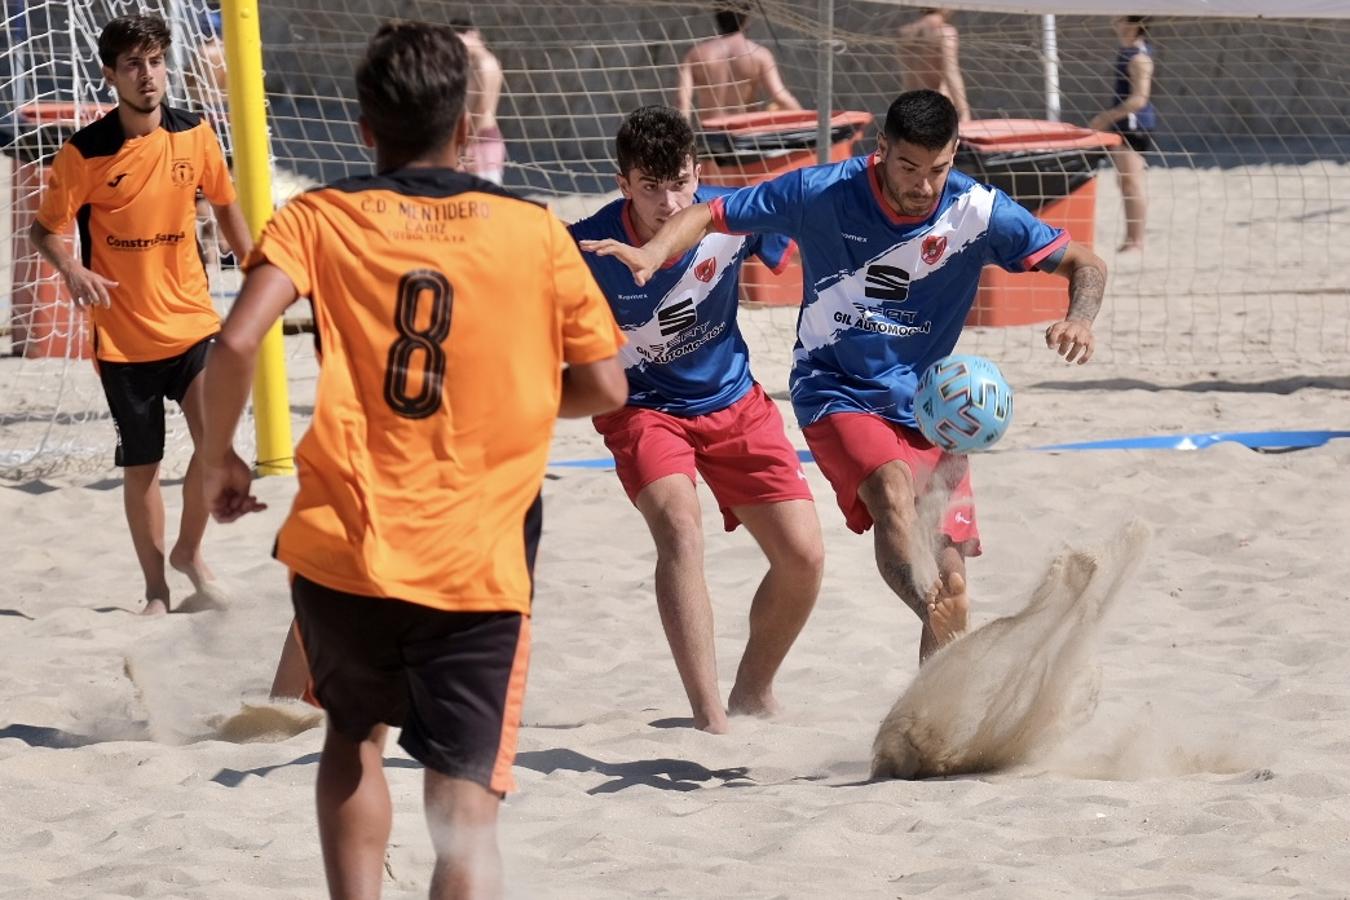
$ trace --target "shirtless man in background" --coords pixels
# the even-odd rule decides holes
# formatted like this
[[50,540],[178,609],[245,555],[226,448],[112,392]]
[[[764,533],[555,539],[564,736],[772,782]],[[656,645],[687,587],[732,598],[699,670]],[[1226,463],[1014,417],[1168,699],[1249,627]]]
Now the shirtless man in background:
[[923,8],[918,19],[901,27],[899,31],[901,60],[903,64],[901,91],[924,89],[936,90],[949,98],[956,107],[960,123],[972,118],[959,63],[959,37],[957,28],[949,22],[950,11],[942,8]]
[[479,31],[467,18],[452,19],[451,26],[465,44],[469,54],[469,77],[467,101],[470,118],[470,137],[464,149],[464,170],[497,184],[502,184],[506,154],[504,141],[496,117],[503,81],[502,69],[497,58],[486,46]]
[[760,99],[764,99],[766,109],[799,110],[801,105],[783,84],[772,51],[745,38],[743,31],[748,15],[743,4],[722,2],[715,5],[715,15],[719,36],[699,43],[688,51],[679,69],[677,109],[688,119],[695,111],[700,119],[750,112],[757,108]]

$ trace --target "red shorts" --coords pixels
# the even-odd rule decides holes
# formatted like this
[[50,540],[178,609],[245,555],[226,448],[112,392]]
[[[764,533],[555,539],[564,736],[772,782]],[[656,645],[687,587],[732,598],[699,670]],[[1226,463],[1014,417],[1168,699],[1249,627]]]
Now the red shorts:
[[888,462],[899,460],[907,466],[914,480],[916,492],[921,495],[929,490],[940,460],[945,456],[956,466],[950,477],[959,478],[951,491],[951,500],[943,518],[942,531],[969,556],[980,555],[979,537],[975,514],[969,464],[964,457],[947,455],[928,441],[917,431],[867,413],[839,413],[828,415],[802,430],[817,463],[835,490],[838,502],[850,529],[861,534],[874,524],[866,505],[858,495],[859,486],[874,472]]
[[618,475],[631,502],[645,487],[660,478],[683,473],[693,482],[700,473],[717,499],[728,532],[740,523],[732,511],[735,507],[813,499],[799,457],[785,435],[783,421],[775,405],[757,384],[742,399],[723,410],[696,417],[681,417],[650,409],[630,406],[592,420],[614,458]]

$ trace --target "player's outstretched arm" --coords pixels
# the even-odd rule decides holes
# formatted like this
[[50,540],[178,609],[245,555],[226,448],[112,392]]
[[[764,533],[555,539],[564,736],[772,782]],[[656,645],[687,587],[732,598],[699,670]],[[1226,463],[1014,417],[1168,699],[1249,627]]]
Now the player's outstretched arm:
[[628,383],[623,369],[616,356],[595,362],[583,364],[569,364],[563,371],[562,393],[558,416],[564,418],[578,418],[598,415],[615,410],[626,402],[628,394]]
[[1068,362],[1086,363],[1093,355],[1095,348],[1095,337],[1091,328],[1103,302],[1107,273],[1106,264],[1085,244],[1070,241],[1054,273],[1069,280],[1069,306],[1064,320],[1053,324],[1046,330],[1046,344]]
[[601,256],[614,256],[630,269],[638,286],[645,285],[656,271],[669,259],[679,256],[696,245],[710,231],[713,219],[709,203],[700,203],[685,208],[666,221],[652,238],[639,249],[614,239],[578,241],[579,249]]
[[88,269],[78,262],[66,251],[63,237],[49,230],[35,219],[29,228],[29,239],[41,256],[62,275],[73,300],[79,306],[99,305],[106,308],[111,306],[110,290],[118,286],[118,282],[104,277]]
[[259,346],[267,332],[297,296],[295,285],[282,270],[265,263],[251,271],[210,353],[204,376],[204,406],[206,412],[203,443],[197,454],[203,467],[203,480],[208,508],[218,522],[230,522],[245,514],[267,508],[250,493],[252,470],[233,450],[233,436],[245,406],[252,381]]

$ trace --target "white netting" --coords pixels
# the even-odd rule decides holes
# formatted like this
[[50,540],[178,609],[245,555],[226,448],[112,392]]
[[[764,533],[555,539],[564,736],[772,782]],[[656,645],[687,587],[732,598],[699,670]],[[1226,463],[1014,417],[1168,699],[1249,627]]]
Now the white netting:
[[[1350,69],[1342,49],[1350,38],[1350,22],[1339,20],[1190,19],[1155,19],[1150,26],[1156,57],[1153,98],[1159,110],[1158,152],[1150,154],[1148,245],[1143,253],[1114,258],[1124,228],[1116,179],[1103,169],[1095,215],[1084,223],[1079,209],[1061,211],[1074,231],[1095,223],[1097,245],[1113,266],[1110,299],[1100,321],[1105,359],[1211,365],[1237,372],[1254,364],[1284,362],[1311,368],[1344,358],[1350,346],[1350,166],[1350,106],[1345,89]],[[325,180],[367,165],[351,129],[350,70],[364,37],[387,14],[443,21],[469,13],[503,66],[506,81],[499,116],[508,147],[507,185],[551,197],[565,217],[590,211],[613,195],[612,137],[624,113],[643,103],[675,103],[678,63],[690,46],[715,34],[710,7],[662,3],[385,4],[349,1],[317,19],[314,3],[269,3],[267,66],[278,157],[287,166]],[[1046,109],[1043,19],[1037,15],[958,13],[963,71],[976,116],[990,119],[1044,118]],[[833,109],[882,113],[900,84],[899,28],[917,13],[891,4],[840,3],[835,13]],[[1060,104],[1064,121],[1082,124],[1110,103],[1116,42],[1108,17],[1059,17],[1056,26]],[[807,109],[816,106],[817,73],[823,59],[816,4],[756,3],[747,33],[774,52],[788,87]],[[980,350],[1002,357],[1033,352],[1038,328],[1001,328],[973,334]],[[770,333],[766,345],[785,354],[793,311],[771,310],[745,315],[746,329]],[[1029,204],[1059,188],[1056,169],[1084,167],[1081,153],[1045,163],[1045,185],[1020,177]],[[1035,289],[1015,281],[981,303],[1042,303],[1018,297]],[[875,131],[870,127],[855,152],[870,148]]]
[[[1350,349],[1350,66],[1350,23],[1343,19],[1162,18],[1151,22],[1158,151],[1149,155],[1147,245],[1142,253],[1116,257],[1123,226],[1116,180],[1109,169],[1098,170],[1096,212],[1067,211],[1073,231],[1095,225],[1095,245],[1113,268],[1108,299],[1099,322],[1102,361],[1202,367],[1236,380],[1259,367],[1277,365],[1303,375],[1342,363]],[[504,86],[497,118],[507,146],[506,185],[553,201],[565,219],[588,213],[613,196],[612,137],[624,114],[643,103],[675,103],[678,63],[691,46],[715,33],[710,6],[656,2],[508,2],[495,5],[364,0],[274,0],[263,7],[263,33],[273,157],[288,181],[326,181],[368,170],[369,159],[356,134],[351,71],[370,33],[384,18],[472,19],[503,68]],[[817,76],[829,50],[834,68],[831,108],[881,114],[898,90],[904,65],[896,32],[917,13],[890,3],[840,2],[835,11],[835,41],[825,48],[815,3],[756,2],[746,33],[775,53],[785,84],[807,110],[817,104]],[[95,466],[106,465],[113,439],[97,384],[82,361],[0,359],[0,470],[64,468],[91,447]],[[133,4],[10,3],[3,83],[8,109],[35,100],[104,99],[93,62],[94,39],[103,21]],[[1040,15],[965,12],[955,15],[966,87],[977,118],[1042,119],[1046,114],[1044,22]],[[1110,103],[1116,42],[1107,17],[1058,16],[1055,25],[1062,120],[1081,124]],[[743,312],[761,376],[785,369],[795,309],[774,307]],[[1002,359],[1026,358],[1037,352],[1039,326],[972,328],[968,348]],[[1062,187],[1061,170],[1085,168],[1083,156],[1035,154],[1018,183],[1027,203],[1037,206]],[[196,2],[169,9],[185,51],[177,61],[203,78],[201,7]],[[1001,308],[1031,303],[1031,284],[1014,281],[983,301]],[[305,340],[288,343],[297,372],[312,372]],[[23,268],[9,266],[2,282],[23,289]],[[233,284],[227,274],[214,280],[223,308]],[[876,129],[869,125],[854,152],[870,150]],[[15,194],[6,205],[14,211],[26,201]]]

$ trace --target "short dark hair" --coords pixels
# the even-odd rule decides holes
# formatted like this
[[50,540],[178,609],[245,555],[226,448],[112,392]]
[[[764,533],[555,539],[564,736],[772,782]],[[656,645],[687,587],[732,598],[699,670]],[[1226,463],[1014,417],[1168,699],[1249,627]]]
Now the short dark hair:
[[625,178],[635,168],[659,180],[676,179],[685,163],[696,161],[695,135],[686,119],[672,108],[652,105],[636,109],[626,118],[616,137],[616,154],[620,172]]
[[1145,15],[1128,15],[1125,18],[1128,23],[1138,27],[1141,37],[1147,37],[1150,17]]
[[748,5],[738,0],[719,0],[714,6],[714,16],[719,34],[732,34],[742,31],[748,19],[749,9]]
[[450,27],[458,34],[464,34],[477,29],[468,17],[457,17],[450,20]]
[[108,68],[114,68],[120,54],[142,50],[168,51],[172,43],[172,34],[164,19],[156,14],[123,16],[113,19],[103,28],[98,40],[98,52],[101,63]]
[[889,141],[903,141],[932,151],[946,147],[958,134],[959,118],[953,103],[945,95],[933,90],[923,89],[901,93],[889,107],[884,124],[884,133]]
[[464,114],[467,79],[467,48],[448,25],[396,20],[381,25],[369,42],[365,56],[356,68],[355,81],[361,113],[372,131],[386,167],[397,167],[426,155],[449,141]]

